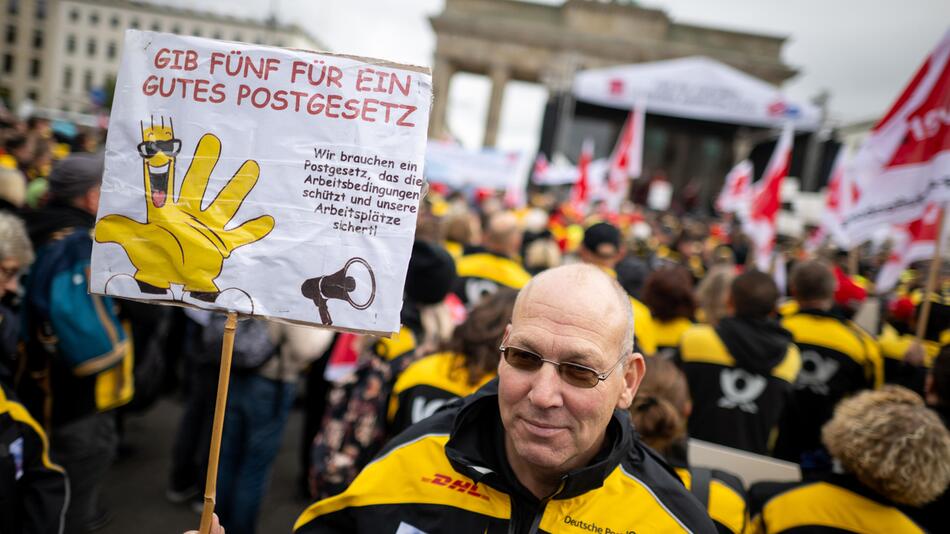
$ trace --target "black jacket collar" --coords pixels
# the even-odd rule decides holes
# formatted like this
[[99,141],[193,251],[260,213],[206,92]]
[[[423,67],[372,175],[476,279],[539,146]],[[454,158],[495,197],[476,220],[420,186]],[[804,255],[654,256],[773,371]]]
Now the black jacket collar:
[[[509,494],[515,493],[533,498],[532,494],[516,479],[507,460],[504,445],[504,436],[498,406],[498,382],[497,377],[465,400],[455,419],[449,440],[445,448],[446,454],[455,469],[478,483],[483,483]],[[620,463],[623,458],[631,453],[638,454],[639,448],[634,448],[635,434],[625,411],[615,410],[607,429],[607,436],[602,449],[586,467],[568,473],[562,477],[562,487],[552,498],[559,499],[572,498],[601,487],[605,479]]]

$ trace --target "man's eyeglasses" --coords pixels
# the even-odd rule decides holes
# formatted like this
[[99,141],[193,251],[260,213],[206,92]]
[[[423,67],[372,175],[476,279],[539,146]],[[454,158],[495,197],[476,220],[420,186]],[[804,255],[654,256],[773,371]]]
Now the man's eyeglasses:
[[558,362],[546,359],[530,351],[516,347],[501,345],[500,350],[506,362],[515,369],[527,372],[537,372],[545,362],[555,366],[561,379],[573,386],[581,388],[593,388],[600,382],[606,380],[623,360],[624,356],[620,357],[614,365],[607,371],[601,372],[589,367],[570,362]]
[[150,158],[161,152],[168,156],[173,157],[177,155],[181,148],[181,141],[178,139],[170,139],[172,140],[150,141],[145,141],[137,145],[137,150],[143,158]]
[[0,266],[0,281],[6,281],[20,278],[21,272],[21,267],[6,267]]

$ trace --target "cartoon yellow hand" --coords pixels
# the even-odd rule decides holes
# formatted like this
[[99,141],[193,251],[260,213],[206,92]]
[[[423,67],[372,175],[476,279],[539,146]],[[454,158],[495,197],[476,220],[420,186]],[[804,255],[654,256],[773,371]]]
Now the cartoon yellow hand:
[[255,185],[259,176],[259,167],[255,161],[248,159],[220,190],[218,194],[202,209],[212,173],[220,157],[221,145],[215,135],[207,134],[200,139],[193,158],[182,182],[180,194],[174,199],[175,158],[164,152],[173,139],[170,127],[153,136],[151,131],[143,131],[144,146],[151,140],[159,141],[143,148],[145,183],[147,223],[140,223],[120,215],[109,215],[102,218],[96,228],[96,241],[117,243],[123,247],[137,271],[134,276],[143,290],[162,292],[173,284],[182,284],[185,291],[214,295],[220,290],[215,283],[224,262],[236,248],[260,240],[274,228],[274,219],[268,215],[258,217],[230,229],[226,229]]

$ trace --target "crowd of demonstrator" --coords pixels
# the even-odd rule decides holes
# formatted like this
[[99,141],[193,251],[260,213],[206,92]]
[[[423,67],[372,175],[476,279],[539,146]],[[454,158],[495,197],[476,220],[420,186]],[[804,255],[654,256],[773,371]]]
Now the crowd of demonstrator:
[[[805,252],[800,241],[782,237],[774,273],[752,269],[748,246],[729,219],[687,213],[653,212],[629,203],[617,214],[593,206],[581,213],[549,192],[532,194],[527,208],[510,208],[492,191],[449,191],[434,185],[423,200],[405,286],[401,332],[389,339],[250,320],[239,322],[217,487],[216,512],[229,533],[254,532],[274,459],[282,446],[300,449],[300,491],[317,501],[297,519],[298,532],[481,532],[659,531],[782,532],[941,532],[950,522],[946,493],[950,474],[950,277],[938,272],[936,292],[925,294],[926,262],[906,272],[896,290],[878,295],[870,282],[888,250]],[[184,408],[172,451],[167,498],[200,510],[223,326],[223,316],[88,295],[88,269],[103,169],[102,132],[82,131],[68,124],[2,115],[0,130],[0,532],[87,532],[103,527],[111,518],[98,495],[119,448],[126,416],[148,410],[159,396],[178,394]],[[690,437],[800,465],[801,481],[745,483],[723,466],[689,465]],[[288,444],[281,437],[296,404],[304,418],[302,443]],[[920,309],[929,300],[931,309],[923,336],[916,337]],[[342,373],[333,364],[355,353],[357,366]]]

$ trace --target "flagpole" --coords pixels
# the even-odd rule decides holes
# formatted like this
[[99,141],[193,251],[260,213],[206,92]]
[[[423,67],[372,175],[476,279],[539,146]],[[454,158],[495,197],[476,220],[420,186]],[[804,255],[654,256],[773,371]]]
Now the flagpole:
[[226,409],[233,348],[237,318],[237,314],[233,312],[228,312],[223,338],[216,400],[211,440],[203,506],[200,522],[199,534],[210,534],[213,518],[213,513],[216,502],[216,487],[221,440]]
[[922,304],[917,323],[916,340],[919,344],[924,338],[929,320],[932,303],[931,295],[934,291],[937,279],[937,275],[941,268],[941,252],[943,237],[943,226],[944,216],[946,208],[942,206],[938,216],[936,237],[934,245],[934,252],[931,260],[925,289],[922,297],[923,299]]

